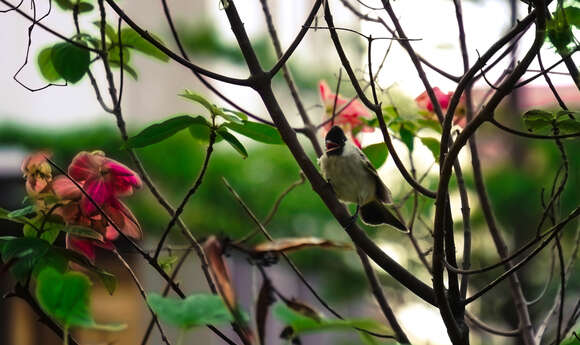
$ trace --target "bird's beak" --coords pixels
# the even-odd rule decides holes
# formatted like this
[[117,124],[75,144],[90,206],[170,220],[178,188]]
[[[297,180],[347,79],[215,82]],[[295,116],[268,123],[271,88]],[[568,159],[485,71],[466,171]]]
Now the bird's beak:
[[325,143],[326,148],[326,152],[330,152],[340,148],[340,145],[330,140],[326,140]]

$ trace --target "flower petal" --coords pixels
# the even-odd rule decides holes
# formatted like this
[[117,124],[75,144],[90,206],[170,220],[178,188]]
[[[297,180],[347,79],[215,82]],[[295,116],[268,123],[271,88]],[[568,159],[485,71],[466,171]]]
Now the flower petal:
[[66,238],[66,247],[79,253],[87,257],[90,261],[94,263],[96,256],[94,245],[94,242],[90,240],[84,239],[71,235],[67,233]]
[[324,80],[321,80],[319,83],[319,89],[322,101],[326,104],[329,101],[333,101],[333,99],[331,99],[335,96],[332,94],[328,85]]
[[140,188],[142,185],[141,179],[139,177],[135,172],[124,165],[114,160],[108,159],[104,166],[106,170],[109,174],[107,177],[107,183],[110,184],[112,190],[114,195],[118,197],[121,196],[126,196],[132,194],[133,190],[132,187]]
[[48,184],[48,180],[42,177],[33,175],[28,177],[25,185],[26,187],[27,194],[32,197],[35,197],[45,189]]
[[52,188],[55,194],[59,199],[64,200],[77,200],[81,198],[82,194],[81,190],[67,177],[64,175],[60,175],[55,177],[52,183]]
[[[113,193],[110,187],[105,182],[102,178],[96,178],[87,181],[84,185],[84,189],[97,205],[102,206],[107,202],[112,199]],[[84,214],[88,216],[94,215],[97,211],[95,205],[84,195],[81,200],[81,209]]]
[[100,167],[102,166],[104,159],[105,159],[103,155],[96,153],[90,153],[85,151],[81,151],[74,157],[68,169],[68,173],[71,177],[77,181],[84,181],[98,176],[100,172]]
[[124,218],[123,224],[121,229],[124,234],[130,237],[137,239],[142,239],[142,230],[139,223],[136,218],[127,206],[121,202],[117,200],[117,204],[115,205],[122,214],[123,214]]
[[50,170],[50,166],[48,162],[46,162],[46,158],[49,158],[53,155],[48,151],[40,151],[30,155],[26,157],[22,163],[21,168],[22,173],[26,174],[31,172],[32,168],[40,166],[46,164]]

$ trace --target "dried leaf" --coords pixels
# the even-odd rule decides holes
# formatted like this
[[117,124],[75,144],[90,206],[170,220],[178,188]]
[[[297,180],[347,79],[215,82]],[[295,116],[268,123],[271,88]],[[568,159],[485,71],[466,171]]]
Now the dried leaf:
[[256,304],[256,323],[258,332],[259,342],[260,344],[264,344],[265,333],[266,327],[266,322],[268,314],[269,309],[275,300],[273,294],[273,290],[271,284],[269,280],[265,279],[262,284],[258,297]]
[[330,248],[347,249],[352,249],[352,245],[345,243],[339,243],[324,239],[313,237],[303,237],[299,238],[283,238],[277,239],[271,242],[266,242],[256,245],[253,249],[256,253],[271,252],[286,252],[315,246],[318,247]]
[[231,281],[231,276],[222,255],[223,251],[222,243],[214,236],[210,236],[206,241],[203,246],[208,260],[209,266],[214,277],[219,291],[226,304],[231,311],[234,312],[237,306],[235,294]]

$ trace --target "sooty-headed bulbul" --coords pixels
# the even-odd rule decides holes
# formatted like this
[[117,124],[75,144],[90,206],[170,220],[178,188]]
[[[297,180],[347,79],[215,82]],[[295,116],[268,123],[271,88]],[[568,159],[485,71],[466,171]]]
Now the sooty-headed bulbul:
[[377,226],[383,224],[388,224],[402,231],[407,231],[406,226],[388,210],[384,204],[392,204],[391,192],[384,184],[372,164],[361,150],[348,141],[342,129],[334,125],[327,134],[325,140],[326,150],[319,160],[322,175],[330,184],[341,201],[355,204],[363,222],[369,225]]

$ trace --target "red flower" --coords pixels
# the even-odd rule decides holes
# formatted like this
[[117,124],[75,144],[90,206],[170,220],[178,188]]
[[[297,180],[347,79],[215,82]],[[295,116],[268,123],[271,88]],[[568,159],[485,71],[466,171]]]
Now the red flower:
[[94,240],[84,238],[71,235],[67,233],[66,240],[66,247],[70,249],[78,252],[82,254],[88,258],[92,262],[94,262],[96,257],[95,247],[100,247],[109,250],[115,250],[112,242],[101,242]]
[[[361,148],[360,141],[354,136],[362,131],[365,132],[370,132],[374,131],[374,128],[366,125],[361,119],[363,118],[370,119],[372,117],[365,107],[356,99],[349,103],[349,100],[345,99],[339,95],[333,94],[325,81],[320,81],[319,84],[320,95],[325,108],[323,116],[323,122],[331,118],[335,101],[336,101],[334,124],[340,126],[347,135],[349,135],[355,144]],[[330,130],[332,124],[330,121],[323,126],[323,135]]]
[[[141,181],[137,174],[122,164],[106,157],[102,151],[95,151],[91,153],[83,151],[76,155],[68,169],[69,175],[76,181],[82,184],[84,189],[100,207],[119,197],[131,195],[133,192],[133,187],[141,188]],[[81,199],[81,209],[85,215],[90,215],[95,214],[96,210],[95,206],[84,195]]]
[[[89,227],[101,233],[105,240],[115,240],[119,235],[113,225],[109,224],[105,218],[100,213],[92,214],[86,214],[83,209],[81,200],[85,199],[92,204],[88,198],[87,199],[75,184],[67,177],[63,175],[59,175],[54,180],[52,186],[56,196],[65,204],[54,212],[61,216],[67,224],[74,224]],[[138,222],[133,214],[122,202],[115,198],[110,198],[108,202],[100,206],[104,212],[124,234],[130,237],[138,239],[142,238],[142,231]]]
[[[425,110],[429,113],[424,116],[431,119],[437,119],[434,111],[434,107],[426,91],[425,91],[418,96],[417,96],[415,100],[419,108]],[[438,87],[434,87],[433,91],[437,100],[440,105],[443,112],[446,112],[449,106],[450,101],[453,95],[453,92],[443,93]],[[462,96],[455,112],[453,123],[462,127],[466,126],[465,125],[465,110],[464,99]]]
[[113,241],[119,237],[118,232],[97,209],[90,199],[94,201],[119,229],[126,236],[138,239],[142,237],[141,227],[132,212],[120,201],[119,197],[131,195],[134,187],[138,188],[142,185],[139,177],[131,170],[122,164],[106,157],[99,150],[91,153],[81,152],[74,158],[68,169],[69,174],[85,191],[90,197],[85,196],[77,186],[67,177],[63,175],[56,177],[52,184],[52,189],[63,205],[54,212],[61,216],[67,224],[88,227],[102,234],[102,241],[67,234],[66,242],[68,247],[84,255],[93,262],[95,258],[95,246],[110,250],[114,249]]

